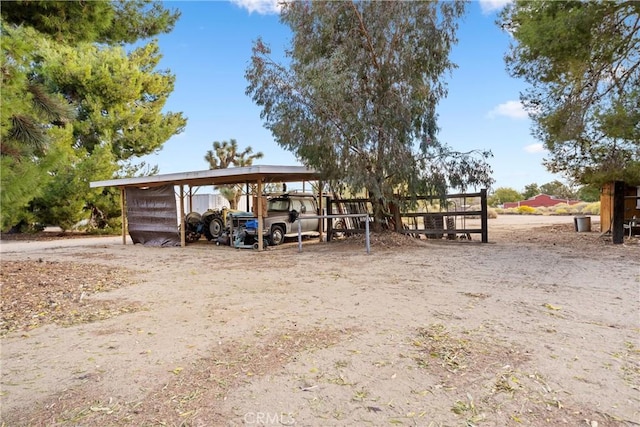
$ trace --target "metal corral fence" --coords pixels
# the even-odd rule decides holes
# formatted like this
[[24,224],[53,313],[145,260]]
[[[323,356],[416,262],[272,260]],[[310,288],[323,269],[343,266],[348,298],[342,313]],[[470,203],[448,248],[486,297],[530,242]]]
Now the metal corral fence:
[[[445,237],[449,240],[455,240],[460,239],[471,240],[471,234],[480,234],[482,243],[488,243],[488,225],[487,190],[483,189],[477,193],[470,193],[450,194],[443,197],[435,196],[420,196],[404,200],[414,202],[417,207],[414,211],[401,212],[396,208],[389,217],[387,222],[384,226],[395,231],[417,237],[424,236],[428,239],[441,239]],[[339,199],[327,198],[327,217],[335,216],[339,217],[336,222],[332,219],[326,222],[327,240],[329,241],[338,233],[347,235],[365,232],[369,225],[367,219],[372,213],[372,207],[369,199]],[[479,199],[479,209],[471,209],[467,201],[473,201]],[[466,223],[471,219],[479,219],[479,225],[476,220],[472,226]],[[433,212],[428,209],[438,209]]]
[[[306,219],[328,219],[329,225],[333,219],[348,219],[363,218],[362,223],[364,223],[365,243],[366,253],[370,255],[370,234],[369,223],[370,221],[368,212],[361,214],[349,214],[329,215],[309,216],[305,216]],[[298,249],[300,253],[302,250],[302,236],[301,221],[298,220]]]

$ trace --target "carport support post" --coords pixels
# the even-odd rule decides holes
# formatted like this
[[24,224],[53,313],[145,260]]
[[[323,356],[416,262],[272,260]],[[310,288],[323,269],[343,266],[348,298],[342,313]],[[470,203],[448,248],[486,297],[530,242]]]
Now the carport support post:
[[184,196],[185,198],[184,190],[184,186],[182,183],[180,186],[180,233],[181,247],[186,247],[186,234],[184,218],[185,216],[184,207]]
[[127,222],[126,213],[126,199],[125,201],[126,193],[124,187],[120,187],[120,193],[121,197],[120,202],[121,214],[122,222],[121,226],[122,240],[122,245],[126,245]]
[[263,230],[262,193],[262,182],[259,178],[259,180],[257,180],[256,193],[257,206],[255,208],[258,224],[257,232],[258,246],[258,251],[264,251],[263,238]]

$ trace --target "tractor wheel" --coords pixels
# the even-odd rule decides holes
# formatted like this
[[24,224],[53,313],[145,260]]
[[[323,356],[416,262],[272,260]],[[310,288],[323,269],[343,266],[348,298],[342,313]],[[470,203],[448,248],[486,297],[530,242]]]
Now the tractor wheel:
[[214,217],[215,213],[211,211],[207,211],[202,215],[203,229],[203,233],[208,241],[211,241],[215,238],[211,235],[210,230],[210,224],[212,220]]
[[280,245],[284,240],[284,231],[282,227],[280,226],[273,226],[271,231],[270,238],[270,243],[275,246]]
[[208,228],[209,234],[213,237],[209,240],[218,239],[222,234],[224,226],[223,225],[222,219],[218,217],[214,217],[211,221]]
[[333,234],[332,239],[333,237],[338,238],[344,238],[346,235],[347,226],[344,218],[340,218],[334,225],[333,223]]

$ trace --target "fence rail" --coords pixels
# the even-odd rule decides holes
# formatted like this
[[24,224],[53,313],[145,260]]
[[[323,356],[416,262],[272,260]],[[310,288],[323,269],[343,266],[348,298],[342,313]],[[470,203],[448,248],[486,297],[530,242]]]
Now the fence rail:
[[[324,219],[347,218],[356,218],[363,217],[365,225],[365,245],[367,254],[370,254],[370,241],[369,214],[334,214],[332,215],[304,216],[307,219]],[[302,253],[302,236],[301,221],[297,220],[298,224],[298,251]]]
[[[480,198],[480,210],[460,210],[456,205],[454,210],[440,210],[436,212],[400,212],[399,209],[395,209],[389,219],[387,226],[401,233],[418,236],[423,235],[430,239],[447,237],[450,241],[456,239],[460,236],[466,239],[471,239],[471,234],[480,234],[482,243],[488,243],[487,191],[483,189],[478,193],[468,193],[450,194],[443,197],[435,196],[420,196],[402,199],[407,202],[442,200],[448,201],[445,205],[448,209],[450,204],[449,199],[459,199]],[[361,222],[357,219],[365,214],[368,218],[372,214],[371,202],[367,199],[337,199],[327,198],[327,218],[337,215],[337,217],[354,218],[350,220],[343,220],[336,224],[331,220],[327,221],[327,239],[331,240],[336,232],[343,232],[349,234],[355,234],[364,232]],[[480,217],[480,227],[466,227],[466,219]],[[457,226],[457,221],[461,219],[462,227]],[[367,221],[366,226],[370,226]]]

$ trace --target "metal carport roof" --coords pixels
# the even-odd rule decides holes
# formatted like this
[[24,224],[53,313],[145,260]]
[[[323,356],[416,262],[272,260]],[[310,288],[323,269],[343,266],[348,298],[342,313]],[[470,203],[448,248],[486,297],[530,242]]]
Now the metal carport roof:
[[320,173],[302,166],[280,166],[257,165],[253,166],[197,171],[150,176],[90,182],[90,188],[115,186],[120,188],[133,187],[150,187],[171,184],[197,186],[235,184],[241,183],[272,182],[297,182],[320,179]]
[[[118,187],[121,191],[122,232],[123,244],[126,243],[126,226],[125,189],[129,187],[136,187],[141,188],[168,185],[180,185],[180,210],[181,214],[180,223],[181,245],[185,247],[184,202],[184,186],[195,187],[202,186],[247,183],[257,183],[257,194],[262,194],[263,183],[276,182],[300,182],[312,180],[320,180],[320,173],[316,171],[303,166],[284,166],[254,165],[254,166],[207,170],[149,176],[108,180],[90,182],[90,188],[109,187]],[[258,202],[256,215],[258,219],[258,236],[262,235],[263,219],[262,204]],[[262,239],[258,239],[259,245],[259,251],[263,249]],[[319,197],[320,209],[322,201]],[[322,184],[317,187],[322,189]]]

